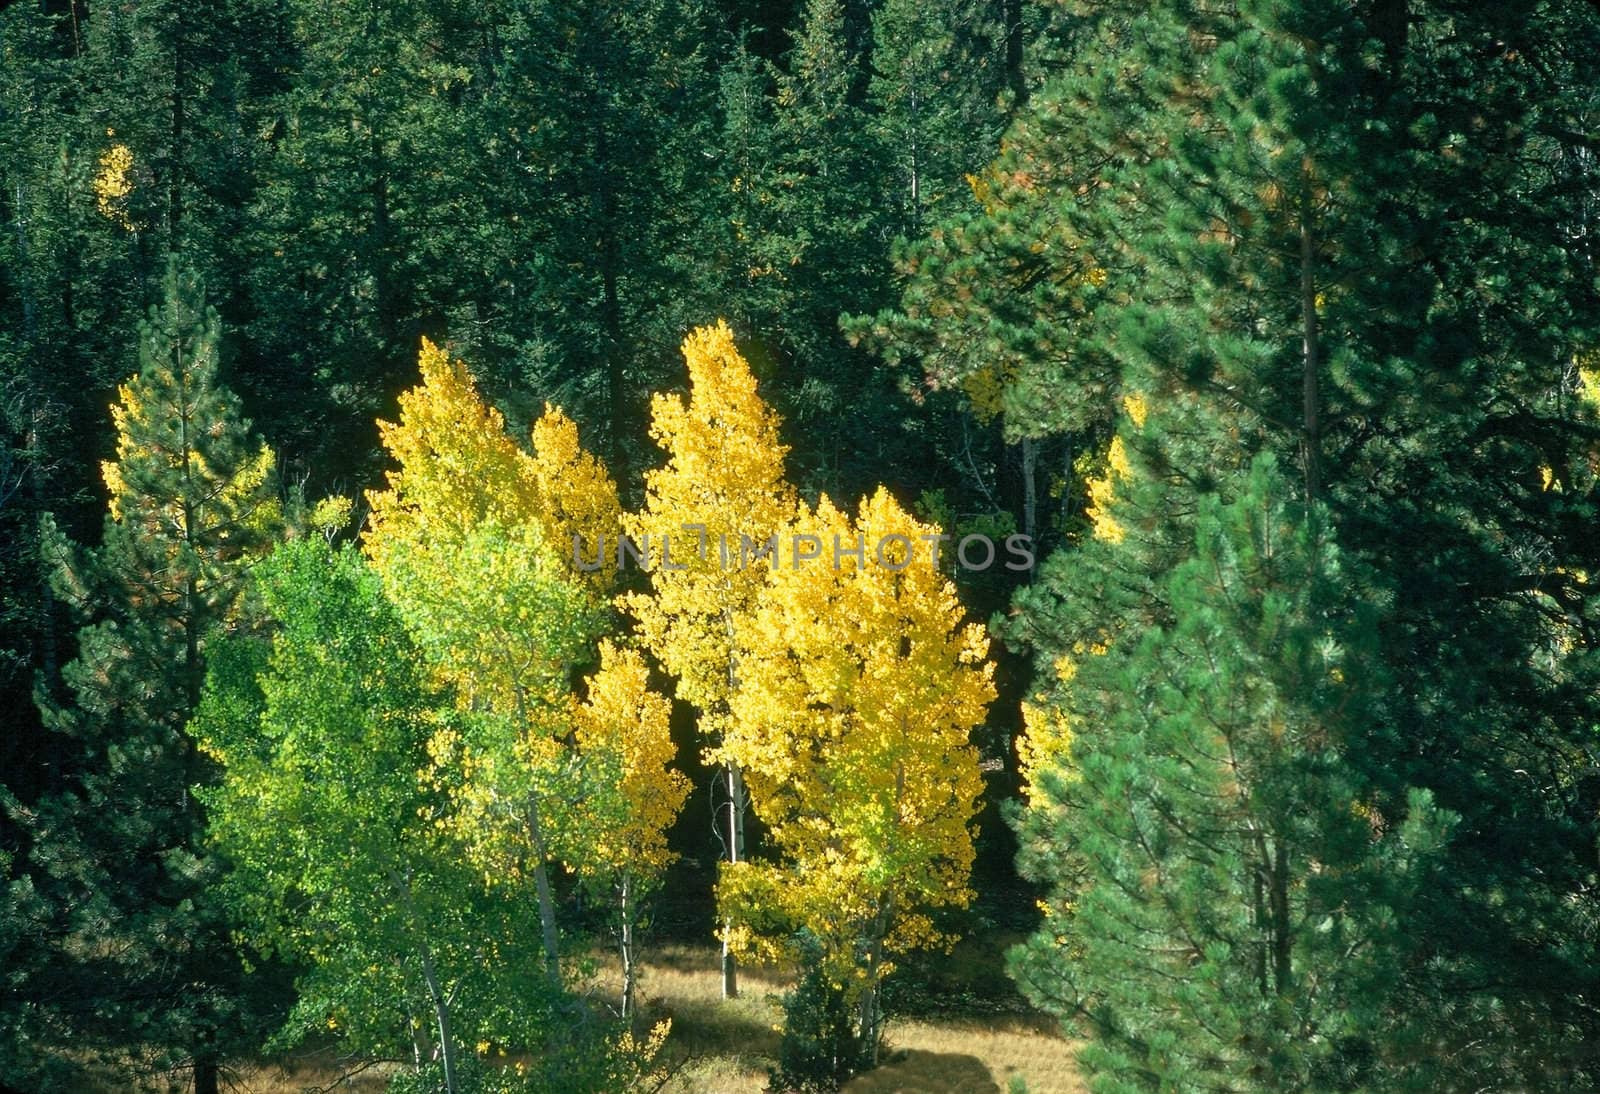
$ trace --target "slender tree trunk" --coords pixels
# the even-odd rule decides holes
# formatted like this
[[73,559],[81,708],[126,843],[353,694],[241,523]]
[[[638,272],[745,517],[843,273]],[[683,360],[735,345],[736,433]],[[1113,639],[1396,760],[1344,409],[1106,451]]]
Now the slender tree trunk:
[[[417,955],[421,961],[424,979],[433,1011],[439,1038],[439,1056],[442,1063],[447,1094],[459,1094],[455,1076],[455,1049],[452,1038],[448,999],[445,994],[434,963],[431,948],[426,941],[426,926],[419,921],[412,895],[410,868],[403,874],[391,868],[388,872],[390,882],[404,909],[409,927],[417,939]],[[414,1047],[417,1038],[413,1035]]]
[[426,1023],[415,1015],[407,1004],[407,1030],[412,1044],[414,1065],[419,1071],[425,1063],[433,1059],[437,1048],[428,1033]]
[[1026,74],[1024,69],[1023,0],[1001,0],[1002,16],[1005,37],[1007,81],[1013,94],[1013,113],[1019,112],[1027,98]]
[[1305,472],[1305,484],[1308,508],[1320,495],[1320,478],[1319,361],[1320,353],[1314,259],[1314,244],[1310,222],[1312,201],[1309,178],[1303,204],[1300,229],[1301,298],[1303,353],[1302,393],[1303,399],[1303,437]]
[[[745,794],[742,774],[737,765],[730,763],[725,768],[726,784],[729,796],[727,842],[728,863],[737,864],[745,859]],[[738,997],[737,959],[730,945],[732,922],[725,920],[722,945],[722,995],[725,1000]]]
[[635,911],[633,902],[632,879],[631,872],[624,872],[620,892],[620,925],[619,944],[623,974],[621,1005],[621,1016],[627,1023],[634,1017],[637,980],[637,971],[635,961],[634,927]]
[[434,1010],[439,1037],[440,1052],[447,1094],[458,1094],[455,1075],[455,1049],[450,1029],[449,1004],[443,993],[432,958],[431,949],[424,941],[419,946],[419,954],[422,964],[425,981]]
[[[745,860],[746,797],[742,773],[736,764],[730,762],[726,765],[724,774],[728,796],[728,812],[726,842],[727,861],[731,864],[736,864]],[[732,923],[726,919],[723,924],[722,959],[722,995],[725,1000],[738,997],[737,960],[730,943]],[[730,697],[739,690],[736,629],[731,611],[725,608],[723,614],[725,629],[729,641],[728,692]]]
[[553,895],[548,872],[548,847],[543,833],[537,803],[530,801],[527,810],[527,823],[536,861],[532,864],[540,921],[547,976],[554,985],[560,985],[559,942]]
[[883,943],[893,912],[893,895],[884,897],[873,922],[873,935],[867,950],[867,985],[863,993],[858,1012],[859,1037],[866,1053],[865,1062],[868,1067],[877,1067],[879,1060],[879,1051],[882,1038],[881,978],[880,973],[883,955]]

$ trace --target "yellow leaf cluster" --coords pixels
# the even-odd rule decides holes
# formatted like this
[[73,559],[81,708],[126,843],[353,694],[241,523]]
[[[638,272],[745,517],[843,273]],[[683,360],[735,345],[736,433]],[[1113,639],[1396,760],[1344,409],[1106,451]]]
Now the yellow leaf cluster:
[[[559,408],[546,404],[544,415],[535,423],[532,432],[533,455],[531,471],[538,512],[547,541],[567,558],[570,567],[577,551],[590,558],[590,552],[601,553],[601,543],[614,544],[621,530],[621,509],[617,488],[602,462],[581,447],[577,425]],[[606,565],[578,575],[599,592],[608,592],[614,585],[617,571],[614,566]]]
[[984,627],[967,623],[953,585],[932,562],[935,527],[916,521],[881,487],[852,518],[824,498],[796,526],[825,544],[818,560],[775,570],[740,645],[740,678],[720,756],[742,767],[757,811],[783,856],[779,865],[745,864],[727,869],[718,893],[737,923],[733,943],[756,953],[785,928],[805,924],[849,962],[863,939],[881,941],[891,954],[941,942],[925,912],[932,907],[966,904],[973,851],[970,828],[983,782],[970,736],[995,695]]
[[[1120,435],[1112,439],[1107,451],[1105,471],[1100,475],[1092,477],[1086,483],[1089,501],[1086,511],[1095,537],[1111,544],[1119,544],[1125,540],[1127,532],[1125,525],[1113,514],[1117,497],[1117,484],[1132,477],[1132,470],[1125,443]],[[1147,418],[1148,406],[1143,394],[1134,393],[1124,397],[1123,404],[1126,415],[1135,430],[1142,429]]]
[[380,573],[386,571],[389,552],[399,542],[422,543],[441,537],[459,538],[487,520],[508,527],[529,519],[537,508],[537,489],[529,461],[506,435],[502,415],[482,400],[465,366],[424,337],[419,358],[422,383],[400,396],[399,422],[378,422],[382,443],[399,467],[387,473],[388,490],[367,492],[371,513],[363,547]]
[[[726,321],[694,330],[682,344],[690,381],[689,398],[662,394],[653,398],[651,436],[667,453],[666,465],[646,473],[644,509],[624,520],[629,537],[650,551],[653,564],[650,593],[625,596],[621,602],[636,620],[642,640],[678,680],[678,695],[701,710],[701,730],[714,736],[721,728],[736,675],[736,636],[742,621],[752,610],[766,580],[767,564],[740,565],[742,543],[760,544],[789,525],[799,503],[783,472],[787,447],[779,440],[779,418],[760,398],[754,373],[739,351]],[[660,566],[664,550],[681,570]]]
[[616,487],[600,461],[580,447],[576,425],[558,408],[548,406],[533,431],[534,453],[523,452],[507,435],[502,415],[483,400],[467,367],[424,337],[419,360],[422,383],[401,395],[399,422],[378,422],[382,443],[399,467],[387,473],[388,490],[368,492],[371,515],[362,546],[382,574],[397,543],[421,544],[459,538],[486,522],[507,528],[535,524],[545,544],[591,587],[613,579],[609,568],[580,576],[572,565],[571,538],[576,533],[592,543],[601,534],[615,537],[620,508]]
[[587,852],[578,866],[587,872],[630,872],[641,877],[656,874],[671,861],[666,834],[689,794],[690,783],[670,766],[676,754],[670,733],[670,702],[649,688],[649,671],[639,652],[601,641],[601,667],[588,681],[588,697],[575,710],[574,722],[578,752],[607,769],[587,803],[592,810],[597,800],[610,806],[609,815],[576,825],[589,835]]
[[93,181],[98,211],[125,230],[134,231],[142,227],[131,219],[127,205],[133,189],[134,156],[126,145],[119,143],[113,145],[102,154],[99,161],[99,169]]
[[971,373],[963,379],[961,385],[979,421],[986,423],[993,421],[1003,411],[1002,400],[1004,391],[1017,380],[1015,366],[991,365]]

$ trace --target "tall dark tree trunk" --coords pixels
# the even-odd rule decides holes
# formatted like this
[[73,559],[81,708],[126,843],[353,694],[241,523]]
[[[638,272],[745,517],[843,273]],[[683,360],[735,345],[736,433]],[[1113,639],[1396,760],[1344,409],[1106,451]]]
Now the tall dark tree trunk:
[[1312,202],[1309,179],[1303,203],[1300,231],[1300,276],[1302,327],[1302,380],[1304,471],[1307,505],[1314,503],[1320,493],[1320,467],[1321,435],[1319,395],[1319,362],[1320,352],[1314,260],[1314,244],[1311,225]]
[[1026,102],[1028,95],[1024,62],[1023,0],[1001,0],[1002,16],[1005,39],[1005,61],[1007,82],[1013,94],[1013,111],[1019,110]]

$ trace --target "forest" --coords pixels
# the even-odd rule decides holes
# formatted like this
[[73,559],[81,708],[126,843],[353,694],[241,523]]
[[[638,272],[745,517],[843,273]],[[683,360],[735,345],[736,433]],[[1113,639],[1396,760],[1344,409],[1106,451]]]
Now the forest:
[[688,1092],[1600,1091],[1600,2],[1567,0],[0,0],[0,1092],[388,1090],[401,1094]]

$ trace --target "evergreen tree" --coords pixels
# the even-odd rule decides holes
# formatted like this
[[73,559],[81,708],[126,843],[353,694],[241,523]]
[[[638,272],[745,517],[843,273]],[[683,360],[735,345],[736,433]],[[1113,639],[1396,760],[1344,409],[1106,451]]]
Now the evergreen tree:
[[1002,39],[993,4],[960,0],[943,4],[887,0],[873,15],[874,42],[868,100],[873,112],[870,128],[892,166],[887,194],[896,211],[894,233],[915,240],[948,211],[970,199],[965,178],[989,161],[997,144],[1002,117],[999,99],[1004,76]]
[[[1063,802],[1077,802],[1031,850],[1033,869],[1060,885],[1053,906],[1076,919],[1068,932],[1044,931],[1017,968],[1037,998],[1090,1021],[1099,1045],[1086,1057],[1113,1089],[1218,1081],[1380,1086],[1593,1084],[1593,969],[1575,957],[1593,922],[1579,894],[1592,887],[1595,813],[1584,789],[1593,754],[1593,655],[1587,643],[1591,541],[1560,515],[1591,504],[1593,434],[1572,364],[1595,340],[1594,255],[1578,230],[1589,179],[1571,169],[1568,117],[1589,78],[1595,15],[1578,4],[1490,13],[1444,6],[1305,3],[1217,9],[1199,5],[1073,5],[1067,68],[1031,107],[1079,123],[1061,159],[1095,176],[1077,200],[1056,203],[1064,233],[1105,278],[1076,324],[1086,364],[1109,363],[1108,393],[1140,395],[1150,423],[1124,430],[1094,499],[1090,545],[1059,560],[1021,602],[1017,634],[1035,643],[1042,669],[1032,733],[1071,742],[1035,782]],[[1258,907],[1237,853],[1212,830],[1216,797],[1248,788],[1242,771],[1217,784],[1205,772],[1230,721],[1289,759],[1302,747],[1371,831],[1360,849],[1338,811],[1298,794],[1295,775],[1269,766],[1243,818],[1263,835],[1292,813],[1283,849],[1254,863],[1281,963],[1264,982],[1275,1002],[1252,1017],[1235,985],[1249,981]],[[1071,574],[1104,548],[1117,548],[1096,593]],[[1200,910],[1185,886],[1208,870],[1215,906]],[[1202,913],[1215,932],[1160,946]],[[1337,676],[1310,675],[1303,648],[1316,645]],[[1339,953],[1306,934],[1353,931]],[[1283,512],[1249,532],[1245,514]],[[1362,986],[1363,968],[1396,970]],[[1337,573],[1342,599],[1321,599]],[[1219,1051],[1231,1028],[1251,1035]],[[1211,676],[1238,681],[1216,696]],[[1365,650],[1345,666],[1335,651]],[[1189,953],[1184,977],[1168,963]]]
[[222,1035],[236,1033],[244,1002],[238,992],[239,967],[216,909],[203,897],[219,866],[199,849],[204,816],[189,789],[210,777],[184,726],[200,695],[206,647],[215,629],[235,624],[250,561],[270,544],[280,521],[271,449],[252,443],[236,400],[216,378],[219,317],[206,307],[199,282],[172,265],[167,277],[167,303],[152,313],[141,334],[141,371],[122,387],[114,412],[118,457],[103,467],[111,504],[100,547],[79,551],[47,522],[45,551],[57,563],[57,591],[92,619],[78,632],[78,657],[62,671],[76,701],[69,706],[39,694],[47,726],[71,737],[76,755],[64,789],[16,812],[32,843],[29,872],[49,905],[58,950],[52,954],[63,1031],[97,1045],[152,1044],[167,1063],[190,1062],[198,1091],[215,1091]]
[[1028,705],[1024,751],[1028,806],[1021,823],[1024,873],[1055,885],[1040,934],[1013,955],[1015,975],[1031,997],[1058,1013],[1084,1019],[1097,1035],[1080,1059],[1107,1089],[1346,1089],[1371,1083],[1373,1045],[1401,1048],[1394,1027],[1408,923],[1428,890],[1444,880],[1442,846],[1456,818],[1438,809],[1429,790],[1404,787],[1354,754],[1364,735],[1389,718],[1387,669],[1375,655],[1373,612],[1358,601],[1361,581],[1306,522],[1272,456],[1198,498],[1191,532],[1176,530],[1166,516],[1188,493],[1160,476],[1145,455],[1194,424],[1188,413],[1153,410],[1139,424],[1096,500],[1092,543],[1049,560],[1041,584],[1060,600],[1032,620],[1055,628],[1049,681]]
[[667,375],[684,332],[710,310],[712,274],[700,257],[714,134],[716,90],[708,61],[713,36],[700,0],[614,0],[580,5],[534,0],[492,8],[485,95],[474,139],[488,177],[489,217],[500,262],[497,291],[477,308],[482,331],[461,341],[469,351],[483,345],[487,374],[526,376],[570,408],[580,421],[604,422],[604,451],[625,494],[631,489],[644,431],[645,394]]
[[787,418],[816,439],[796,467],[796,480],[806,487],[845,496],[864,492],[877,482],[888,444],[898,439],[891,425],[905,401],[888,376],[870,359],[846,345],[838,332],[838,319],[845,310],[884,302],[888,285],[883,270],[891,232],[882,201],[887,171],[880,145],[874,140],[865,100],[867,77],[859,42],[851,35],[850,12],[842,0],[807,0],[799,12],[790,52],[776,74],[773,130],[777,227],[791,255],[784,275],[793,301],[770,334],[793,369],[777,369],[774,402]]
[[[270,435],[291,465],[325,483],[375,472],[372,423],[404,385],[419,334],[441,324],[449,290],[441,281],[470,286],[479,250],[470,241],[469,225],[483,223],[487,216],[463,178],[435,169],[467,141],[462,98],[471,73],[461,63],[463,30],[440,5],[333,4],[299,0],[290,5],[292,84],[270,101],[275,110],[256,138],[264,143],[259,184],[249,199],[246,277],[249,299],[247,327],[252,353],[248,394],[270,422]],[[436,217],[436,210],[463,210],[460,217]]]

